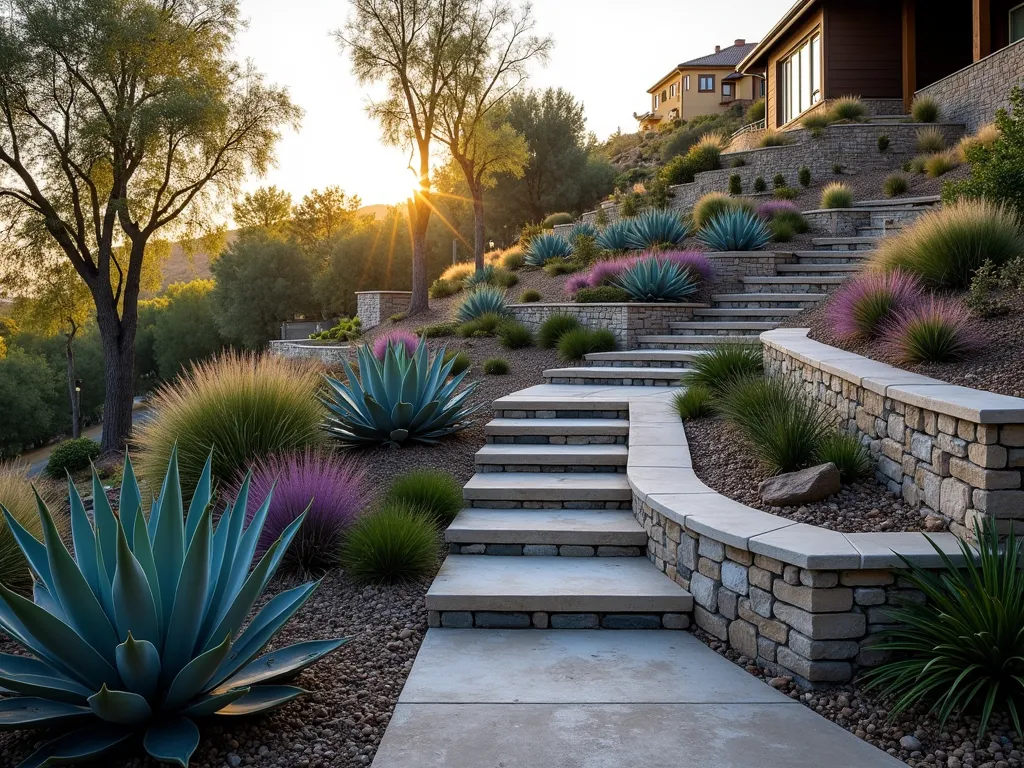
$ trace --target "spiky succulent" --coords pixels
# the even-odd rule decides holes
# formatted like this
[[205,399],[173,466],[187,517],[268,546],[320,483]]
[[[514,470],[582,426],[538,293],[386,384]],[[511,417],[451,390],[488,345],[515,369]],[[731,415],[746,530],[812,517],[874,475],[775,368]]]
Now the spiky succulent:
[[597,235],[596,243],[599,248],[606,251],[615,252],[622,252],[630,249],[629,234],[631,227],[631,221],[623,219],[612,223],[607,226]]
[[569,258],[572,254],[572,249],[569,241],[560,235],[552,233],[543,233],[532,238],[527,248],[526,255],[526,264],[536,267],[541,267],[550,260],[554,258]]
[[639,260],[614,279],[613,283],[627,292],[634,301],[650,302],[665,301],[679,301],[697,291],[698,287],[689,270],[672,261],[648,257]]
[[597,238],[599,232],[596,226],[590,222],[580,221],[572,225],[566,237],[570,243],[574,243],[578,237],[582,237]]
[[456,309],[456,320],[461,323],[469,322],[488,314],[496,314],[504,317],[510,314],[507,304],[505,290],[490,286],[480,286],[463,298]]
[[460,390],[460,385],[467,374],[467,369],[449,378],[456,360],[444,361],[444,348],[430,357],[425,342],[421,342],[415,353],[409,356],[403,347],[389,346],[383,360],[379,360],[364,346],[357,352],[361,380],[343,359],[348,384],[328,377],[329,395],[324,402],[333,414],[328,418],[327,429],[335,438],[352,447],[380,444],[399,445],[409,441],[435,443],[441,438],[470,426],[471,418],[482,406],[468,402],[479,383],[472,383]]
[[628,233],[626,240],[629,248],[636,250],[647,250],[681,245],[689,233],[689,229],[677,213],[665,210],[649,210],[630,220]]
[[0,628],[32,656],[0,654],[0,686],[17,696],[0,699],[0,729],[61,728],[69,731],[42,746],[20,764],[24,768],[91,761],[141,734],[144,749],[155,759],[186,767],[200,739],[194,718],[253,714],[279,707],[305,692],[301,688],[280,684],[345,642],[341,639],[299,643],[257,658],[261,650],[314,592],[314,582],[275,595],[248,623],[246,618],[273,576],[305,516],[289,524],[254,567],[250,569],[271,500],[268,496],[246,527],[249,479],[215,525],[209,460],[185,515],[175,450],[148,520],[142,510],[141,495],[130,460],[126,456],[118,516],[114,514],[98,476],[93,475],[93,523],[74,485],[69,482],[71,529],[75,555],[69,553],[44,502],[36,499],[44,537],[40,543],[4,509],[4,517],[26,558],[35,581],[34,600],[21,597],[0,584]]
[[763,249],[771,240],[773,234],[760,217],[746,209],[734,209],[720,214],[704,227],[699,236],[700,241],[715,251],[750,251]]
[[476,270],[472,272],[463,279],[463,287],[467,289],[472,289],[482,285],[488,284],[494,277],[495,269],[494,265],[487,265],[481,270]]

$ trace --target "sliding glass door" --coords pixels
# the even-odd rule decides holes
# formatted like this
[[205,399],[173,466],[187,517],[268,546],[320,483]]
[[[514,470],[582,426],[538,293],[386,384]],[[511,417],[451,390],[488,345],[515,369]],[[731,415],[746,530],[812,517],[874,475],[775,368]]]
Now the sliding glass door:
[[800,45],[798,49],[782,62],[779,82],[781,93],[782,117],[784,122],[789,122],[821,100],[821,43],[820,34],[816,33]]

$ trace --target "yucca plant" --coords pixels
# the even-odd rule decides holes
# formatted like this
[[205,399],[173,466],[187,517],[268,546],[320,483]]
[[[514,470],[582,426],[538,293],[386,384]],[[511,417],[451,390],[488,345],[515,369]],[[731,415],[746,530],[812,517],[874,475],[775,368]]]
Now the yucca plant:
[[607,226],[597,235],[596,243],[601,250],[617,253],[629,250],[629,235],[631,227],[631,221],[625,220],[621,220],[612,223]]
[[526,249],[525,261],[528,266],[543,267],[550,259],[561,258],[569,259],[572,255],[572,249],[569,241],[560,235],[548,232],[536,236],[532,239]]
[[502,316],[508,316],[510,312],[507,305],[505,290],[490,286],[481,286],[464,297],[456,308],[455,317],[458,322],[465,323],[479,318],[484,315],[491,314]]
[[678,214],[671,211],[661,210],[650,210],[638,216],[631,220],[627,238],[629,248],[637,250],[645,250],[676,246],[683,244],[690,231]]
[[1022,731],[1020,714],[1024,704],[1024,571],[1020,567],[1023,546],[1012,530],[1001,541],[995,522],[987,519],[982,526],[975,522],[976,551],[964,540],[958,540],[963,564],[955,563],[933,540],[928,539],[944,566],[940,571],[929,571],[900,555],[906,567],[899,574],[928,599],[923,605],[908,601],[886,609],[893,624],[883,632],[876,648],[899,655],[861,677],[867,689],[878,689],[893,702],[889,707],[891,719],[922,703],[938,716],[940,730],[954,712],[979,713],[978,738],[984,735],[994,711],[1008,711],[1018,734]]
[[37,501],[44,542],[39,542],[4,508],[4,518],[19,544],[37,583],[32,601],[0,585],[0,628],[32,656],[0,654],[0,685],[21,695],[0,701],[0,727],[72,729],[41,747],[21,764],[24,768],[93,761],[141,733],[143,748],[156,760],[187,766],[200,738],[195,718],[263,713],[303,695],[302,688],[281,684],[345,642],[339,639],[298,643],[258,658],[260,651],[311,596],[317,585],[311,582],[282,592],[267,602],[250,621],[246,619],[273,576],[305,517],[297,517],[249,570],[272,498],[268,497],[246,526],[248,481],[215,525],[213,518],[211,463],[208,459],[186,514],[178,472],[177,452],[172,450],[162,488],[147,520],[130,460],[126,456],[118,516],[112,510],[99,479],[94,472],[92,520],[73,484],[69,484],[71,523],[75,557],[69,553],[44,502]]
[[326,377],[329,390],[324,402],[332,414],[327,420],[327,432],[350,448],[379,444],[398,445],[413,441],[431,444],[470,425],[472,416],[483,406],[468,402],[478,384],[473,383],[459,390],[467,370],[450,377],[455,360],[444,361],[444,348],[431,357],[423,340],[415,353],[409,356],[403,347],[389,346],[383,360],[377,360],[365,346],[358,350],[358,364],[362,379],[358,377],[346,361],[342,361],[348,383]]
[[616,286],[626,291],[634,301],[651,302],[669,301],[678,302],[698,291],[698,284],[690,270],[673,261],[648,257],[640,259],[626,269],[613,281]]
[[706,225],[699,235],[700,241],[715,251],[750,251],[763,249],[772,240],[772,232],[762,219],[747,209],[736,209],[723,212]]

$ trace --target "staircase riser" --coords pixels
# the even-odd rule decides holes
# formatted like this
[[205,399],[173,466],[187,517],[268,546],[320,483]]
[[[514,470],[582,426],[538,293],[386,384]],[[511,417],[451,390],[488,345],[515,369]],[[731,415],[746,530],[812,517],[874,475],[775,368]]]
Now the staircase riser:
[[876,249],[876,244],[872,243],[861,243],[859,244],[837,244],[822,246],[817,246],[819,249],[834,252],[865,251],[870,251]]
[[578,464],[568,465],[546,464],[476,464],[476,471],[482,473],[509,473],[522,472],[539,473],[537,472],[562,474],[569,473],[625,473],[626,465],[582,465]]
[[632,360],[630,361],[605,361],[587,362],[586,366],[595,366],[619,368],[669,368],[688,369],[693,367],[693,363],[688,361],[669,361],[647,360]]
[[694,315],[695,319],[704,319],[716,321],[734,318],[740,318],[754,322],[782,322],[797,313],[788,313],[774,312],[766,309],[754,314],[730,315],[721,315],[708,313],[704,314],[699,311],[695,311]]
[[473,544],[459,543],[449,543],[449,554],[488,556],[553,556],[576,557],[637,557],[646,553],[646,546],[636,545],[598,545],[564,544],[560,545],[548,544],[512,544],[504,543],[498,544],[482,542]]
[[432,627],[440,627],[464,629],[476,628],[493,629],[638,629],[687,629],[690,623],[689,617],[682,613],[624,614],[570,613],[460,611],[428,611],[428,624]]
[[[624,375],[622,378],[593,378],[583,375],[576,377],[554,377],[546,379],[546,383],[560,385],[588,385],[611,386],[677,386],[677,382],[671,380],[645,379],[639,376],[635,378]],[[624,374],[628,373],[629,369],[623,368]],[[585,372],[587,368],[580,368],[581,372]],[[636,369],[641,371],[644,369]]]
[[628,410],[595,411],[591,410],[551,410],[541,409],[519,410],[509,410],[495,409],[495,418],[512,418],[516,419],[533,418],[547,419],[556,418],[579,419],[628,419],[629,415]]
[[696,344],[689,342],[679,342],[666,341],[662,342],[638,342],[638,349],[662,350],[669,349],[687,351],[707,351],[711,346],[704,344]]
[[710,336],[733,336],[737,335],[748,336],[758,336],[764,330],[754,329],[708,329],[697,327],[688,327],[680,329],[676,328],[677,323],[670,323],[671,328],[687,335]]
[[895,228],[901,228],[912,222],[931,209],[931,205],[927,207],[871,213],[870,218],[870,228],[881,230],[884,227],[888,230],[893,228],[892,222],[895,222]]
[[750,300],[716,302],[715,307],[724,309],[731,308],[763,308],[767,309],[776,308],[788,308],[804,309],[815,306],[817,302],[801,302],[797,300],[776,300],[768,301],[758,300],[752,292]]
[[854,255],[858,252],[852,251],[848,251],[849,255],[834,255],[830,252],[822,252],[822,256],[800,256],[797,264],[804,265],[823,264],[827,265],[842,264],[850,264],[856,266],[863,265],[867,258],[866,256]]
[[793,271],[788,271],[783,275],[789,277],[820,277],[824,276],[849,278],[858,275],[861,271],[858,267],[854,267],[848,270],[835,270],[823,271],[810,269]]
[[632,509],[632,501],[603,500],[568,501],[556,500],[526,501],[487,499],[465,499],[466,507],[489,509],[606,509],[611,510]]
[[826,294],[838,286],[834,284],[815,284],[795,282],[793,283],[751,284],[744,284],[745,292],[750,294],[765,293],[821,294]]
[[499,445],[603,445],[626,444],[627,438],[623,435],[548,436],[544,435],[491,435],[486,438],[487,443]]

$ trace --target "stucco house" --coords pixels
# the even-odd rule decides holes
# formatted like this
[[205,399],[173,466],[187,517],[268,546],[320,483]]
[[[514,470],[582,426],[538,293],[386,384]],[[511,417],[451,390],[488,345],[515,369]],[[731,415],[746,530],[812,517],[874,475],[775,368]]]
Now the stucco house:
[[763,96],[763,79],[753,74],[741,74],[736,67],[757,45],[738,38],[731,47],[716,46],[714,53],[683,62],[674,68],[647,91],[651,99],[649,112],[633,115],[640,123],[641,130],[655,130],[666,121],[689,120],[698,115],[714,114],[724,112],[737,101],[752,101]]
[[[915,94],[999,52],[1014,47],[1005,60],[979,68],[978,72],[992,70],[1001,74],[1002,82],[990,83],[995,90],[1005,91],[1024,74],[1024,48],[1018,44],[1024,37],[1024,3],[1020,0],[798,0],[770,31],[739,63],[738,71],[766,73],[766,122],[768,128],[787,127],[826,101],[851,94],[861,97],[876,114],[904,114],[909,110]],[[971,100],[970,84],[961,98]]]

